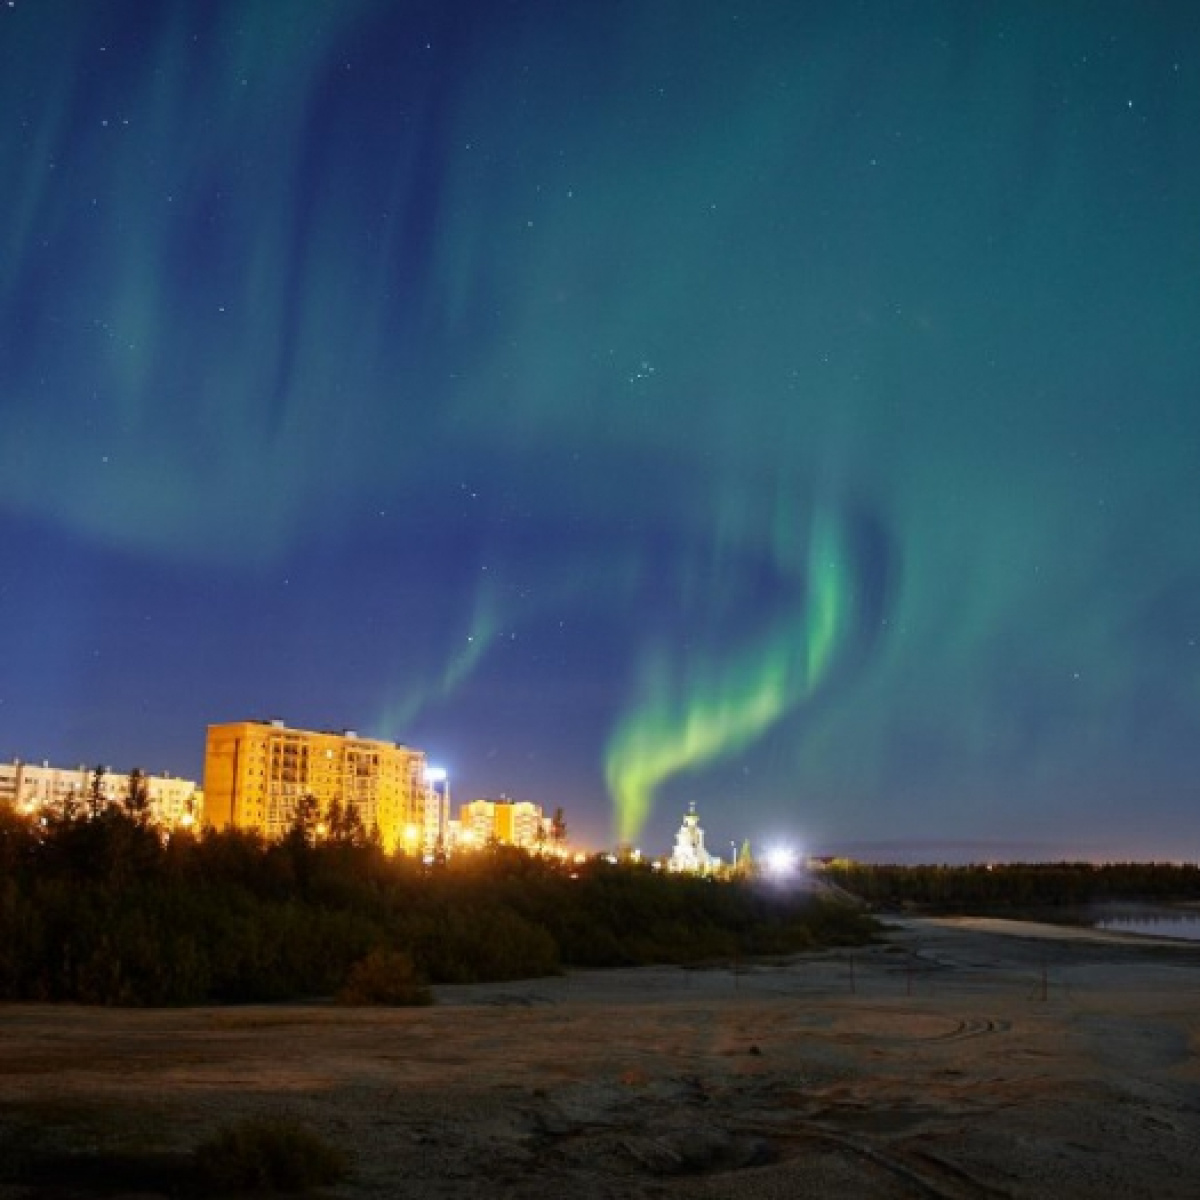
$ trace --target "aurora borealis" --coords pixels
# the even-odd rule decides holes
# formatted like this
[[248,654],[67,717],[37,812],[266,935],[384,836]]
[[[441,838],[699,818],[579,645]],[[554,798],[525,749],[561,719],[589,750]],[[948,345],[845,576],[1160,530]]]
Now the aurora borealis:
[[450,769],[457,798],[503,793],[566,809],[573,831],[595,844],[627,837],[664,850],[688,799],[699,803],[712,847],[785,835],[827,849],[919,840],[1126,857],[1200,856],[1200,20],[1192,2],[867,2],[608,0],[601,4],[376,0],[18,0],[0,9],[0,432],[0,733],[0,753],[199,775],[206,723],[276,714],[301,727],[345,726],[419,746]]

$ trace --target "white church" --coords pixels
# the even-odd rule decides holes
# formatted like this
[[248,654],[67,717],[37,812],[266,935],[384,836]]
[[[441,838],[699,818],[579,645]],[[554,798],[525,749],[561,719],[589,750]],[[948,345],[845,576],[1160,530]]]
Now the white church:
[[704,874],[714,871],[722,865],[719,856],[710,854],[705,848],[703,831],[693,801],[684,817],[682,825],[676,834],[674,848],[667,862],[667,869],[673,872],[696,873]]

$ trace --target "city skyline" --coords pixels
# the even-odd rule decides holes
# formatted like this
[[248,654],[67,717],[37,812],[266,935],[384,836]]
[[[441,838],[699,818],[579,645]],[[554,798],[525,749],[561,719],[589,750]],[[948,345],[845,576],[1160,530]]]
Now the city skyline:
[[1200,33],[1191,4],[1069,0],[1056,4],[711,3],[623,0],[601,5],[190,0],[45,0],[0,9],[0,171],[12,182],[0,229],[0,755],[132,765],[199,778],[211,720],[272,717],[421,747],[464,795],[505,793],[566,810],[582,843],[667,846],[692,800],[713,838],[839,847],[1025,847],[1024,858],[1200,858],[1200,403]]

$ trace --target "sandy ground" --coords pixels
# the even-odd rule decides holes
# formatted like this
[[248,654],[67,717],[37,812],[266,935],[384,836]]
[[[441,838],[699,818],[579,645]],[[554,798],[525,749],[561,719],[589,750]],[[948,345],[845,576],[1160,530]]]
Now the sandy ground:
[[[353,1151],[354,1176],[326,1194],[345,1197],[755,1197],[1200,1197],[1200,947],[1000,921],[898,921],[881,946],[730,969],[650,968],[509,984],[437,989],[436,1007],[412,1010],[354,1010],[318,1005],[136,1012],[21,1005],[0,1006],[0,1146],[68,1147],[82,1151],[189,1149],[226,1120],[262,1112],[294,1115]],[[52,1194],[11,1183],[0,1187],[2,1200]],[[58,1189],[54,1196],[89,1197],[99,1191]]]

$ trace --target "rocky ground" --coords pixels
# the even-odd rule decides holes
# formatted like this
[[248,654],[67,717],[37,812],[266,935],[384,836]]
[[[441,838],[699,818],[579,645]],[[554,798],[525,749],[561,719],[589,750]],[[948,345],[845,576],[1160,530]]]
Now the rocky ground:
[[[221,1124],[254,1113],[291,1115],[353,1154],[353,1174],[325,1194],[345,1198],[604,1197],[1056,1197],[1197,1197],[1200,1186],[1200,947],[1001,922],[907,921],[895,925],[882,945],[767,964],[607,972],[512,984],[437,989],[438,1004],[428,1009],[374,1010],[305,1005],[130,1011],[18,1005],[0,1009],[0,1199],[163,1196],[179,1176],[122,1177],[111,1165],[125,1161],[175,1163]],[[67,1155],[85,1169],[65,1175],[38,1169]]]

